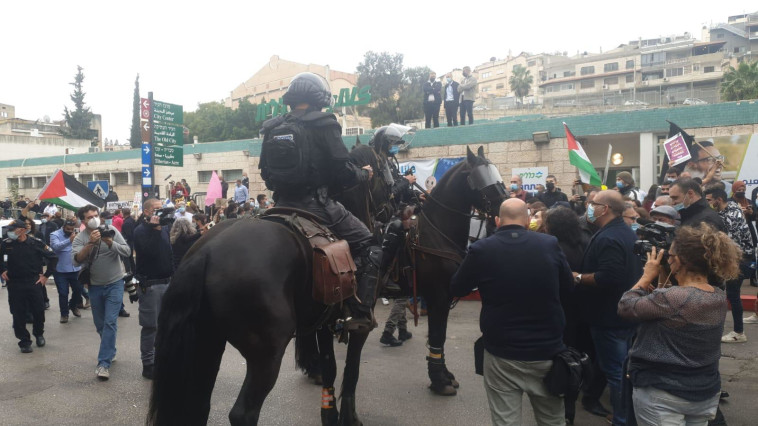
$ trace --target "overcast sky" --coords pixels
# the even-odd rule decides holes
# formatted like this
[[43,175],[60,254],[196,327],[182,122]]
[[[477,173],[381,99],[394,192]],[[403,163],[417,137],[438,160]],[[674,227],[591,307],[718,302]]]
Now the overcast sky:
[[492,57],[503,58],[509,54],[566,51],[573,55],[580,51],[599,52],[640,37],[647,38],[689,32],[699,40],[702,26],[726,22],[728,16],[757,11],[756,0],[709,1],[702,7],[692,2],[639,0],[626,2],[545,0],[538,2],[475,1],[423,2],[387,0],[375,1],[274,1],[270,0],[240,1],[219,0],[199,2],[163,0],[119,2],[101,1],[39,1],[4,1],[0,9],[0,25],[3,47],[0,62],[0,103],[15,105],[17,117],[28,119],[62,118],[63,106],[73,107],[69,97],[77,65],[84,67],[86,102],[94,112],[102,115],[104,137],[125,142],[129,137],[134,79],[139,72],[142,96],[153,90],[155,99],[184,106],[185,111],[195,110],[198,103],[223,100],[239,84],[249,78],[275,54],[284,59],[304,63],[328,64],[335,70],[353,72],[367,50],[404,53],[406,66],[428,66],[439,73],[465,65],[476,66]]

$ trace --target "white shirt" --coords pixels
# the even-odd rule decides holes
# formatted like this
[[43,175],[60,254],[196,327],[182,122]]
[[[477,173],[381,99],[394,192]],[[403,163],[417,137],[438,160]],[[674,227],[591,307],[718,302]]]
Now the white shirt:
[[56,205],[52,204],[48,204],[50,205],[46,206],[43,212],[44,213],[48,214],[52,217],[53,216],[57,213],[58,210]]
[[455,95],[453,86],[451,81],[447,86],[446,93],[446,101],[451,101],[455,100]]

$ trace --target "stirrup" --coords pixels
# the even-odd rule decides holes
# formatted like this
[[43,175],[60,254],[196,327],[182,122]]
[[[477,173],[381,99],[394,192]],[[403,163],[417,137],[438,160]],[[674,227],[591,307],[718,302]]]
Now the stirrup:
[[373,323],[372,319],[368,318],[361,318],[349,317],[345,319],[344,326],[346,330],[351,331],[369,331],[373,329]]

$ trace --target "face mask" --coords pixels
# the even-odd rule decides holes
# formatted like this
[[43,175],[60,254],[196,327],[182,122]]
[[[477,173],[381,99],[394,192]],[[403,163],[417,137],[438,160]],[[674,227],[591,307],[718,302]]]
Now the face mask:
[[683,203],[680,203],[673,206],[673,207],[676,211],[680,211],[684,209],[685,208]]
[[44,219],[41,219],[41,223],[44,224],[48,221],[46,218],[42,218]]
[[595,215],[595,210],[594,205],[590,204],[589,206],[588,204],[586,215],[588,222],[593,223],[595,222],[597,218]]
[[745,192],[743,191],[739,191],[741,192],[735,192],[734,195],[735,198],[744,198],[745,196]]
[[555,184],[552,182],[547,182],[546,185],[547,190],[549,191],[553,191],[555,188]]
[[636,233],[640,226],[639,224],[635,222],[636,223],[632,223],[630,226],[633,232],[634,231]]
[[112,225],[112,219],[106,219],[105,222],[105,224],[109,226]]
[[616,186],[618,189],[622,189],[624,187],[624,183],[622,181],[618,181],[616,182]]
[[177,208],[177,213],[183,214],[185,212],[185,208],[179,208],[178,210]]
[[72,232],[67,232],[65,231],[63,232],[64,236],[69,237],[71,236]]
[[531,219],[530,222],[529,226],[529,230],[536,231],[538,228],[538,223],[536,219]]
[[671,183],[672,183],[676,180],[673,178],[666,178],[666,182]]
[[10,238],[12,240],[16,240],[18,237],[18,235],[13,231],[8,231],[7,234],[8,238]]
[[396,155],[399,151],[399,146],[397,145],[392,145],[394,146],[390,146],[389,150],[389,154],[392,155]]
[[452,78],[448,77],[447,79],[446,77],[446,81],[449,83],[453,82],[452,81]]
[[517,191],[518,189],[518,184],[510,184],[510,189],[513,191]]
[[93,229],[93,230],[99,227],[100,223],[100,221],[99,217],[94,217],[87,222],[87,226],[89,229]]

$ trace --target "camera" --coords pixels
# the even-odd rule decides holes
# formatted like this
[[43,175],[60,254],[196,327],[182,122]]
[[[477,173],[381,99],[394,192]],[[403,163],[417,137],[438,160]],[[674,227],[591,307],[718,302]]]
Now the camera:
[[[636,232],[640,239],[635,241],[633,249],[634,254],[645,258],[647,253],[651,252],[654,246],[660,251],[662,249],[668,251],[674,239],[676,226],[658,222],[652,222],[640,227]],[[664,259],[668,255],[664,253]]]
[[101,238],[111,238],[115,237],[115,229],[113,229],[107,225],[102,225],[97,228],[97,229],[100,233]]
[[162,226],[173,224],[175,220],[175,208],[171,207],[166,207],[168,208],[164,208],[154,211],[154,215],[159,217],[159,225]]

